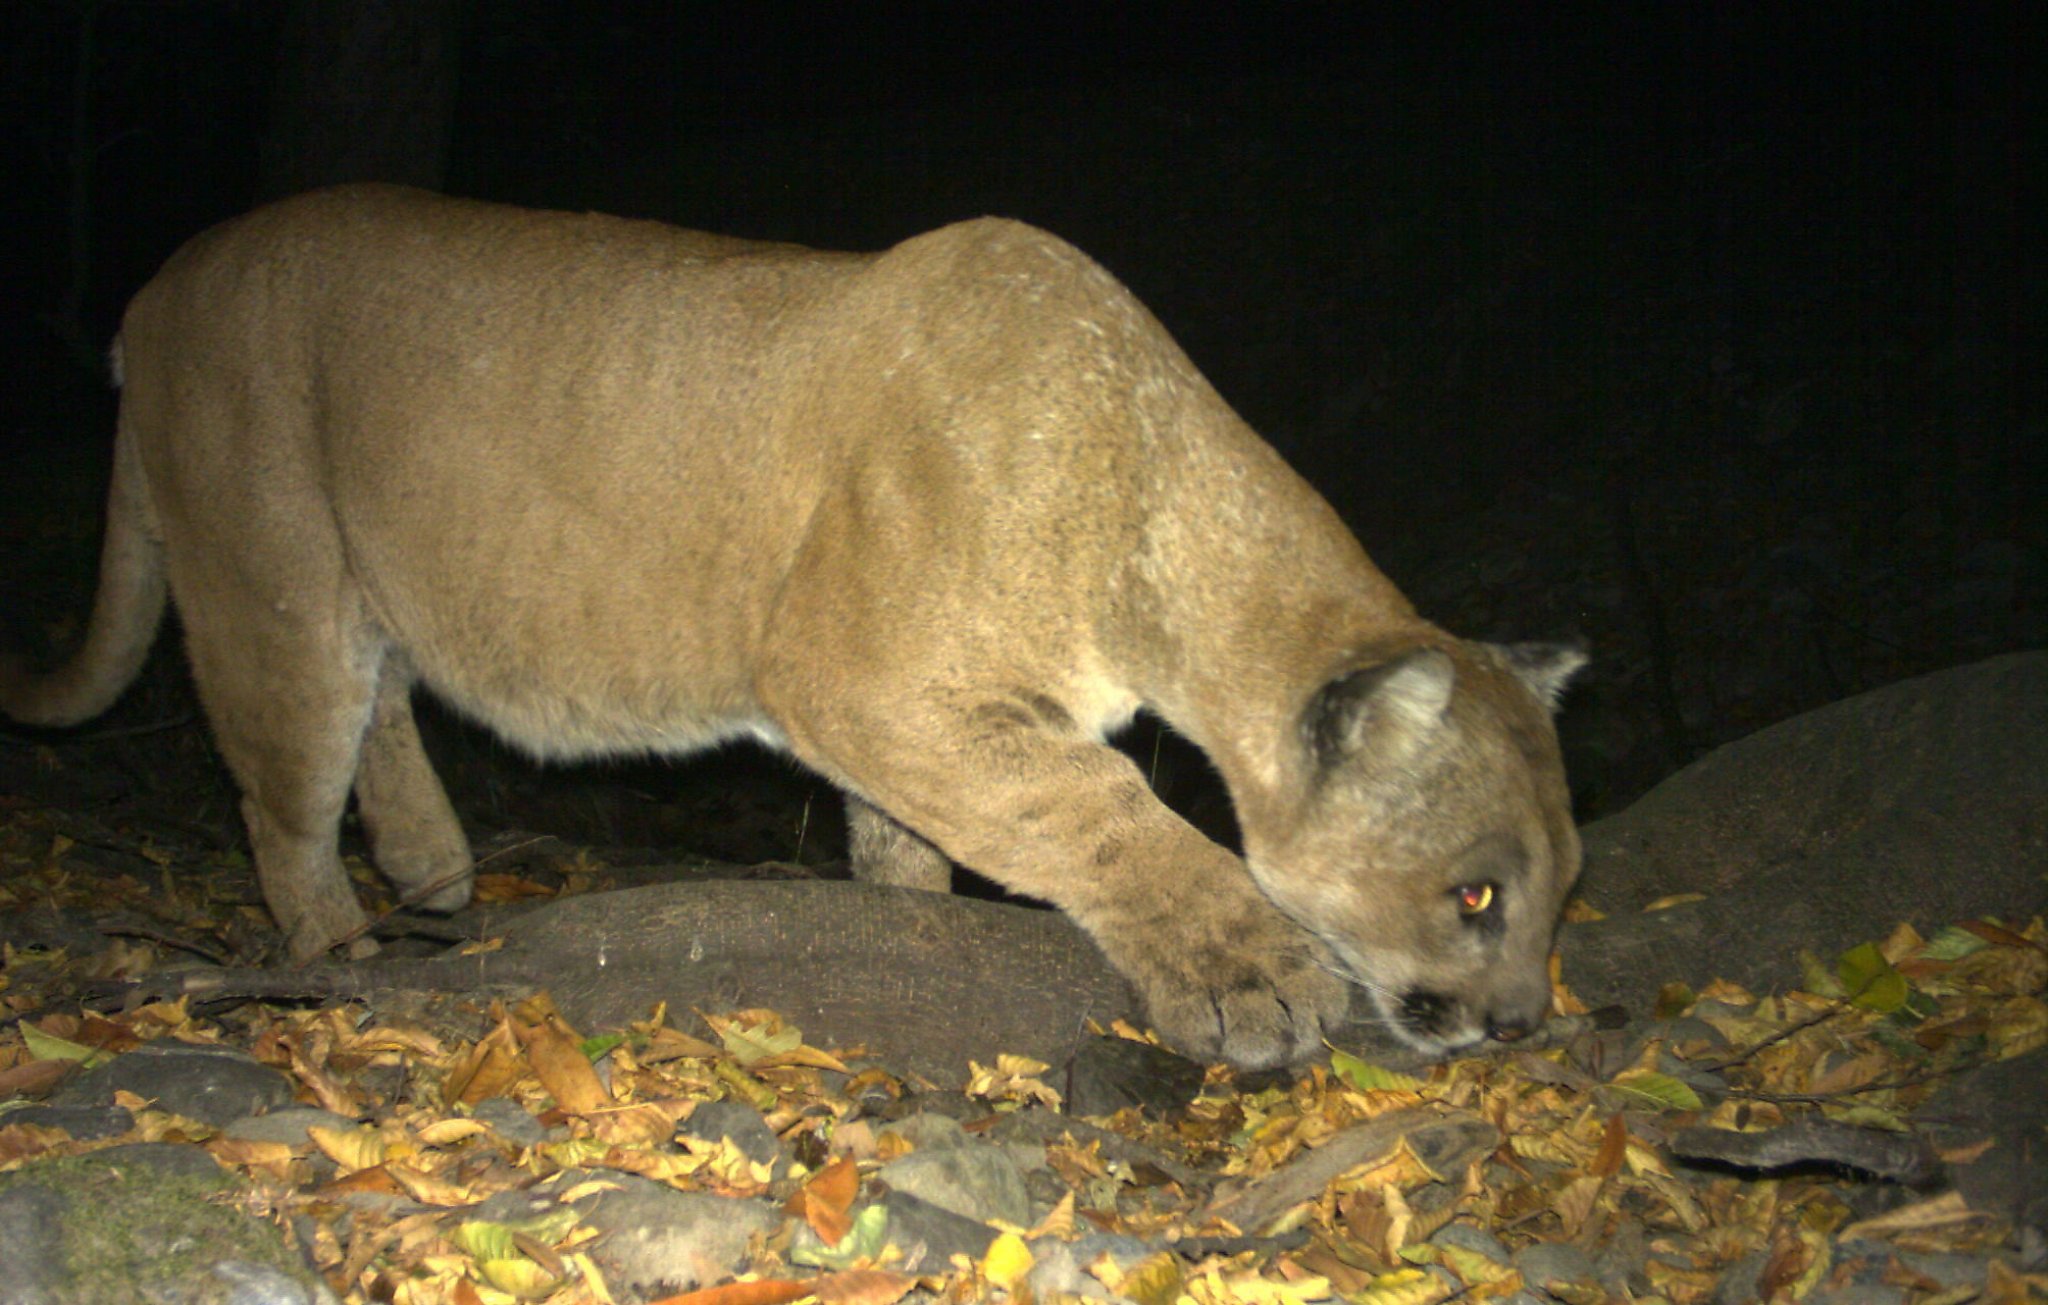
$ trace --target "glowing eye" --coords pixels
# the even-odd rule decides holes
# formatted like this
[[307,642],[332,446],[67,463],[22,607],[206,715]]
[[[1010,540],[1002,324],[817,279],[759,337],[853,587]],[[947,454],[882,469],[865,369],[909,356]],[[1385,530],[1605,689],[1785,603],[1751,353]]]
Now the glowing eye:
[[1495,889],[1492,883],[1461,885],[1452,892],[1462,915],[1475,916],[1483,913],[1492,905]]

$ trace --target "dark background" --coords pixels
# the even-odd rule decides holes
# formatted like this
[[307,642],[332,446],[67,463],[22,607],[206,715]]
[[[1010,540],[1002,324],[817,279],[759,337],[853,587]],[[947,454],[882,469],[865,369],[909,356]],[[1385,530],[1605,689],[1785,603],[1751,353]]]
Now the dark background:
[[[1228,399],[1322,489],[1423,611],[1464,635],[1512,638],[1583,634],[1597,657],[1563,722],[1581,816],[1610,812],[1713,744],[1895,679],[2048,641],[2048,529],[2043,523],[2041,47],[2023,5],[1526,5],[720,4],[425,0],[8,0],[0,9],[5,246],[0,319],[0,619],[11,642],[61,643],[88,601],[113,407],[98,360],[124,302],[179,242],[264,198],[324,181],[387,177],[493,199],[649,216],[736,234],[872,249],[959,217],[1003,213],[1045,226],[1091,252],[1151,306]],[[694,765],[539,773],[442,723],[435,743],[470,820],[753,859],[815,860],[835,854],[836,804],[789,767],[728,753]],[[189,808],[215,829],[233,821],[168,644],[141,688],[66,764],[102,773],[104,793],[210,790]],[[1141,734],[1163,783],[1200,808],[1199,767]]]

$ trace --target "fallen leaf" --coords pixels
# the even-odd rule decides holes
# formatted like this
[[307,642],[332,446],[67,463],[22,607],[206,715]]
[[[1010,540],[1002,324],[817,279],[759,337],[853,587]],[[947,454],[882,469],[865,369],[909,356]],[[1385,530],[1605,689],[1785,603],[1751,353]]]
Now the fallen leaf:
[[537,1077],[563,1111],[573,1115],[589,1114],[610,1105],[610,1096],[584,1052],[576,1035],[558,1016],[550,1015],[537,1023],[526,1023],[515,1019],[512,1026]]
[[818,1172],[791,1196],[784,1208],[787,1213],[803,1218],[826,1244],[834,1246],[846,1237],[852,1226],[850,1208],[859,1188],[858,1168],[850,1158],[841,1158]]
[[917,1284],[918,1278],[878,1269],[857,1269],[828,1274],[812,1283],[816,1295],[824,1305],[892,1305]]

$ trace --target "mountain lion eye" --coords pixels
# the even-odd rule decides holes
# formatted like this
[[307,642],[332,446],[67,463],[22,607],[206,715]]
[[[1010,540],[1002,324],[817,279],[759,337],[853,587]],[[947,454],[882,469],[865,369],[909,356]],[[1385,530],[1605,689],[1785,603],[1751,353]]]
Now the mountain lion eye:
[[1477,916],[1488,910],[1494,901],[1495,887],[1491,882],[1458,886],[1452,894],[1457,903],[1460,913],[1467,916]]

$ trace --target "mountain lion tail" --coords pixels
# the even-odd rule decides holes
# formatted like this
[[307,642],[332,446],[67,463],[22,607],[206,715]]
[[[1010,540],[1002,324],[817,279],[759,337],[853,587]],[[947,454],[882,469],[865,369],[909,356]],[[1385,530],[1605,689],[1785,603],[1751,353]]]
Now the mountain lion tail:
[[104,712],[137,677],[159,627],[166,600],[164,564],[146,481],[131,431],[124,422],[117,436],[97,594],[86,639],[66,663],[45,673],[36,673],[20,658],[0,655],[0,713],[30,726],[63,727],[80,723]]

